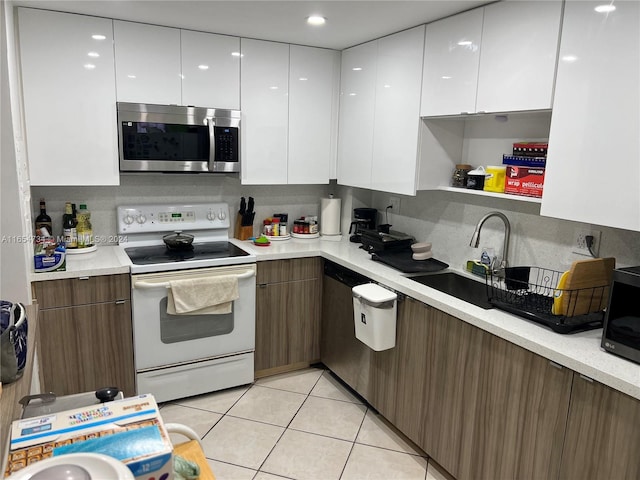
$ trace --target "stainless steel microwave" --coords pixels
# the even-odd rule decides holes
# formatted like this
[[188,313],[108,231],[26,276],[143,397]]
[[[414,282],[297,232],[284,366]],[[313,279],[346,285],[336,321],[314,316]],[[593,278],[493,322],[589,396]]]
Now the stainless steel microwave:
[[601,347],[607,351],[626,358],[640,364],[640,300],[640,266],[614,270],[608,305],[605,317]]
[[240,167],[240,111],[187,106],[144,104],[117,102],[117,109],[119,152],[119,164],[121,172],[150,172],[223,173],[240,172]]

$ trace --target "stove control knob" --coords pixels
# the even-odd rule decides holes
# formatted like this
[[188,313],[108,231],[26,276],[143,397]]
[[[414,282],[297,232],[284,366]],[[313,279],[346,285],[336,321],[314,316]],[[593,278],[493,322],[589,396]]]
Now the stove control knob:
[[225,220],[226,218],[226,213],[222,210],[220,210],[218,214],[218,218],[221,220]]
[[216,220],[216,216],[214,212],[210,211],[207,214],[207,219],[211,221],[215,221]]
[[127,214],[123,219],[124,223],[128,225],[130,225],[134,222],[134,218],[131,215]]
[[140,224],[144,224],[146,221],[147,220],[145,215],[141,214],[136,219],[137,223]]

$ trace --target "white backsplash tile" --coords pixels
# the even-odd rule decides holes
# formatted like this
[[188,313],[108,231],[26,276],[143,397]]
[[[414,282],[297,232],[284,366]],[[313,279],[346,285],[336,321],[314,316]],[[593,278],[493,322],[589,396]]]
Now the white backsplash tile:
[[[342,233],[347,238],[353,209],[360,207],[373,207],[379,210],[379,223],[385,223],[385,208],[389,203],[390,194],[357,188],[340,186],[333,182],[329,185],[244,186],[236,176],[183,175],[142,174],[121,176],[121,186],[109,187],[32,187],[31,194],[34,199],[45,198],[48,212],[54,223],[54,233],[61,234],[61,220],[65,202],[86,203],[92,214],[94,234],[108,236],[117,234],[115,212],[117,206],[130,203],[157,203],[213,201],[227,201],[231,208],[233,225],[241,196],[254,196],[256,206],[255,232],[263,219],[275,213],[288,213],[290,221],[304,215],[320,215],[320,198],[333,194],[342,200]],[[575,230],[586,224],[539,216],[539,204],[514,200],[475,196],[462,193],[439,191],[421,191],[414,197],[403,195],[392,195],[400,199],[400,212],[390,211],[387,218],[393,229],[413,235],[417,241],[432,242],[434,256],[454,268],[463,268],[467,260],[481,257],[481,249],[470,248],[469,243],[476,224],[483,215],[491,211],[501,211],[509,218],[511,226],[509,261],[511,265],[531,265],[565,271],[574,260],[588,258],[572,253],[572,242]],[[640,233],[598,226],[602,233],[600,255],[616,257],[618,266],[640,265]],[[490,219],[483,227],[480,246],[492,247],[498,251],[502,249],[503,225],[498,219]]]

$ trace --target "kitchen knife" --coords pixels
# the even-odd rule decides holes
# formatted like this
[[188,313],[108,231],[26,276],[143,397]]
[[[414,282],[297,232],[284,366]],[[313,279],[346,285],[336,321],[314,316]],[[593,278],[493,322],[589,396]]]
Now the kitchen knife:
[[239,213],[240,215],[244,215],[246,211],[246,202],[245,197],[241,197]]

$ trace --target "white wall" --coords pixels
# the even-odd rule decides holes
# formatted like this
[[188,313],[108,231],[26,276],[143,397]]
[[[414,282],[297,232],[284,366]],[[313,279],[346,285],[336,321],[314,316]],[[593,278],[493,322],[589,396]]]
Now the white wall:
[[0,102],[1,106],[0,133],[1,154],[0,175],[1,189],[0,202],[0,235],[2,239],[0,246],[0,298],[11,301],[18,301],[31,304],[31,297],[27,270],[30,266],[29,260],[32,252],[30,238],[31,233],[30,192],[27,176],[22,133],[18,84],[15,56],[13,10],[11,2],[2,2],[1,19]]

